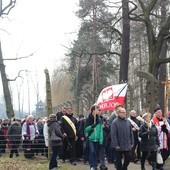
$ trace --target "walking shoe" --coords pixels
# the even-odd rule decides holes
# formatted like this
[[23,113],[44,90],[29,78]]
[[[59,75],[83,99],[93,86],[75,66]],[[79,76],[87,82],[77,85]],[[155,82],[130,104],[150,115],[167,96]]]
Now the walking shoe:
[[140,160],[136,158],[135,158],[133,162],[136,163]]
[[20,155],[17,153],[16,156],[17,157]]
[[74,161],[72,161],[71,164],[72,165],[76,166],[76,162]]
[[51,169],[49,170],[57,170],[57,168],[55,167]]
[[11,154],[10,153],[9,158],[12,158],[13,156],[13,154]]
[[108,169],[105,165],[101,165],[100,168],[100,170],[107,170]]

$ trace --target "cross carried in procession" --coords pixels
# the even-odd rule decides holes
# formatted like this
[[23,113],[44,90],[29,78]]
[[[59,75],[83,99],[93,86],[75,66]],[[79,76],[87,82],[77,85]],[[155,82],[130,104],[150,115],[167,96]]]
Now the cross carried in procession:
[[165,102],[164,107],[164,111],[165,115],[163,116],[167,116],[168,108],[168,95],[169,97],[168,93],[170,82],[170,80],[166,79],[166,81],[163,81],[160,83],[165,85],[165,100],[164,98]]

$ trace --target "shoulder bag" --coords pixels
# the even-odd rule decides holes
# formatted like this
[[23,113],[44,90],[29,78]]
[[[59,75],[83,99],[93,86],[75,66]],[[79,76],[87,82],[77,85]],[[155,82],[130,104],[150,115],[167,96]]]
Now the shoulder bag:
[[50,136],[51,141],[58,142],[62,141],[62,139],[58,136],[56,135],[54,131],[51,132],[51,138]]
[[157,153],[157,157],[156,157],[158,165],[159,164],[163,164],[163,159],[160,151],[158,149]]

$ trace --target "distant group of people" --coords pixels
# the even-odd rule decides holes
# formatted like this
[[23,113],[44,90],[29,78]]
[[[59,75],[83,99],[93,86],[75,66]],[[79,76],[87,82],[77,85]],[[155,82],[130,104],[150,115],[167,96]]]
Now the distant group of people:
[[[75,166],[79,160],[89,164],[90,170],[98,170],[98,166],[100,170],[107,170],[106,161],[113,164],[117,170],[127,170],[130,162],[136,163],[140,160],[141,170],[145,170],[145,164],[146,160],[149,162],[153,170],[159,169],[162,170],[166,160],[170,154],[170,112],[168,118],[163,118],[161,107],[156,107],[153,115],[143,110],[138,116],[135,110],[131,110],[129,114],[127,114],[126,109],[122,107],[119,103],[117,103],[114,110],[110,116],[101,112],[101,108],[95,105],[91,107],[90,111],[86,116],[81,115],[77,118],[73,112],[72,107],[63,107],[60,112],[51,114],[48,119],[44,118],[34,119],[33,115],[29,115],[22,121],[16,118],[11,120],[5,119],[1,121],[0,136],[0,157],[5,151],[7,145],[10,150],[9,158],[13,158],[14,154],[17,158],[19,155],[18,149],[23,149],[25,158],[30,159],[35,158],[35,155],[40,154],[48,157],[48,146],[51,146],[51,155],[49,165],[49,170],[54,170],[58,168],[58,163],[57,159],[60,158],[64,164],[67,159],[71,165]],[[158,151],[161,153],[163,160],[163,164],[157,164],[156,157]]]
[[0,127],[0,156],[2,156],[6,152],[7,146],[10,151],[9,158],[13,158],[14,154],[17,158],[19,155],[19,150],[23,150],[24,152],[24,156],[29,159],[34,158],[36,154],[46,155],[47,157],[47,148],[45,145],[43,130],[45,120],[41,119],[34,119],[33,115],[29,115],[24,119],[22,120],[17,118],[7,119],[1,120]]

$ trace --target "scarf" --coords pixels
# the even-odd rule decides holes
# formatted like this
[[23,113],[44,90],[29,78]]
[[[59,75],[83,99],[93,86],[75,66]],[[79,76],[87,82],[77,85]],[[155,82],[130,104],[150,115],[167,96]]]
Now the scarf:
[[27,120],[26,122],[26,132],[29,138],[30,138],[30,127],[28,126],[33,125],[34,125],[34,130],[36,135],[36,128],[34,123],[30,124]]

